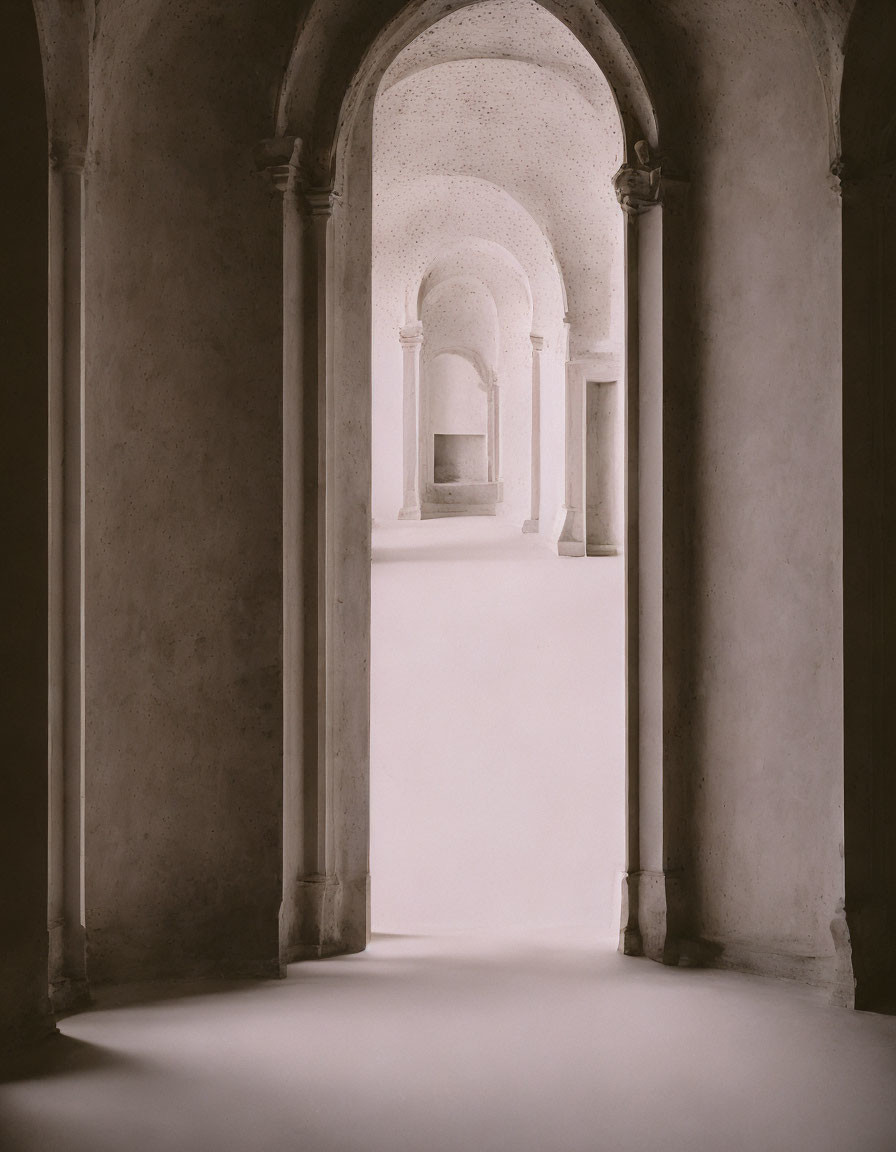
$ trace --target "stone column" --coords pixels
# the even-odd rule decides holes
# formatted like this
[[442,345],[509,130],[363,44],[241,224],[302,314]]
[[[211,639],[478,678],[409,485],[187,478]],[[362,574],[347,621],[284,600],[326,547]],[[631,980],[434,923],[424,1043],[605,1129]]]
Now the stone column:
[[590,556],[614,556],[618,553],[616,530],[617,493],[616,462],[616,448],[617,378],[606,380],[599,371],[595,380],[590,374],[585,383],[585,520],[586,554]]
[[403,503],[398,519],[405,520],[417,520],[421,519],[420,418],[420,359],[423,340],[422,323],[416,322],[400,328],[400,338],[403,354]]
[[530,510],[530,517],[524,522],[522,530],[525,534],[539,532],[541,461],[540,456],[541,442],[540,413],[541,375],[541,359],[545,343],[544,336],[532,334],[530,338],[532,346],[531,438],[530,460],[531,464]]
[[330,523],[330,495],[333,489],[334,454],[327,447],[334,442],[333,425],[332,367],[333,215],[339,200],[331,188],[316,188],[304,192],[309,215],[306,269],[309,299],[305,317],[312,329],[306,362],[306,464],[304,479],[310,503],[305,520],[306,560],[306,627],[304,697],[305,732],[303,782],[302,871],[296,885],[297,927],[289,952],[289,959],[329,954],[340,950],[338,914],[339,883],[334,871],[332,775],[329,763],[329,682],[328,639],[331,634],[332,607],[330,597],[334,564],[331,553],[333,534]]
[[330,226],[334,198],[330,190],[304,190],[300,166],[301,142],[288,136],[261,143],[255,157],[282,197],[283,223],[283,652],[284,732],[283,895],[280,918],[280,964],[332,950],[336,882],[332,866],[332,843],[328,831],[331,807],[326,759],[327,693],[327,552],[328,422],[331,418],[328,326],[330,321]]
[[557,541],[557,551],[560,556],[578,557],[586,555],[585,542],[584,444],[585,436],[585,379],[583,367],[580,363],[567,360],[565,368],[564,502]]
[[49,870],[48,907],[50,995],[54,1011],[70,1010],[89,999],[86,973],[83,878],[84,819],[83,592],[84,451],[83,388],[83,248],[84,154],[79,149],[52,147],[49,181],[49,776]]
[[282,420],[283,480],[283,781],[283,898],[280,915],[281,964],[288,962],[289,941],[296,931],[295,887],[302,873],[302,829],[304,818],[304,801],[302,783],[305,730],[303,687],[305,668],[305,604],[308,594],[304,577],[303,546],[305,512],[304,451],[304,224],[299,184],[300,140],[288,137],[263,142],[258,159],[282,199],[283,227],[283,392]]
[[500,391],[496,373],[492,370],[486,383],[487,393],[487,442],[488,464],[488,481],[497,484],[500,480]]
[[613,182],[625,218],[626,274],[626,482],[625,505],[627,733],[627,869],[624,885],[620,949],[671,964],[699,960],[699,944],[694,939],[688,871],[690,864],[689,819],[687,803],[688,727],[684,720],[692,674],[687,654],[692,647],[691,585],[687,550],[690,498],[687,445],[681,441],[688,429],[690,393],[689,335],[692,330],[688,184],[662,174],[644,141],[636,145],[637,164],[623,165]]
[[494,438],[494,459],[495,481],[499,483],[502,477],[501,441],[501,388],[495,375],[493,382]]

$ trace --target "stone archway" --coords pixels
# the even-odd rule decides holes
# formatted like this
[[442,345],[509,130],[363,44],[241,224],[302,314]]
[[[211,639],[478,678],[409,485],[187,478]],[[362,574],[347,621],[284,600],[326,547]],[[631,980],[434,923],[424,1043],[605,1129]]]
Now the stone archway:
[[[285,855],[281,959],[362,949],[368,937],[369,580],[371,143],[373,104],[381,76],[399,51],[456,5],[431,0],[409,8],[379,29],[354,77],[347,77],[339,120],[302,69],[288,69],[277,120],[278,135],[260,148],[258,158],[284,194],[284,693],[285,697],[284,830]],[[657,152],[661,142],[656,114],[643,77],[618,33],[601,12],[572,27],[614,86],[624,132],[626,161],[616,179],[625,220],[626,320],[625,333],[627,712],[627,858],[621,948],[676,964],[691,933],[687,888],[688,831],[685,811],[683,703],[686,620],[686,474],[679,440],[689,317],[687,184]],[[584,366],[580,384],[601,378]],[[559,4],[541,4],[563,20]],[[649,145],[636,157],[634,144],[642,139]],[[301,35],[293,59],[301,59]]]

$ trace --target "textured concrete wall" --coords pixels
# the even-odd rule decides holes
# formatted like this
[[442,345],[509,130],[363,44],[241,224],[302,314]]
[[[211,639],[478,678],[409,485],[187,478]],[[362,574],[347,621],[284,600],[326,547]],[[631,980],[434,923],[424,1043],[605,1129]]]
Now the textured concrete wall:
[[92,117],[87,186],[87,598],[86,901],[90,976],[96,981],[214,972],[257,973],[277,971],[281,854],[281,213],[279,197],[252,168],[252,147],[270,132],[278,62],[291,33],[289,23],[275,24],[281,6],[267,4],[264,14],[238,3],[121,2],[98,11],[91,77]]
[[33,9],[29,0],[17,0],[4,6],[0,54],[0,99],[6,112],[0,121],[3,154],[15,162],[0,194],[0,250],[3,254],[3,275],[0,279],[0,367],[0,534],[4,553],[0,573],[0,663],[4,688],[0,694],[0,730],[4,734],[0,778],[0,1053],[44,1029],[47,1006],[47,219],[47,129],[40,53]]
[[697,157],[691,175],[695,211],[698,337],[695,362],[693,585],[695,624],[693,740],[693,831],[700,931],[725,947],[722,960],[821,979],[829,973],[833,942],[829,926],[843,892],[842,865],[841,533],[839,203],[829,186],[826,108],[811,54],[790,13],[768,0],[728,10],[709,2],[688,5],[701,30],[693,42],[698,64],[692,93]]
[[[286,0],[256,9],[233,0],[107,0],[98,10],[93,48],[87,199],[87,921],[92,977],[100,980],[212,971],[270,971],[276,962],[280,859],[280,204],[251,169],[251,146],[272,133],[276,91],[296,28]],[[652,85],[670,162],[691,179],[696,228],[692,259],[700,325],[690,344],[694,394],[683,441],[690,446],[693,707],[688,710],[698,931],[724,947],[727,961],[821,977],[833,951],[828,925],[841,892],[842,782],[838,206],[826,183],[829,119],[808,41],[793,14],[770,0],[734,7],[703,0],[648,5],[606,0]],[[337,117],[347,79],[378,24],[399,5],[386,1],[317,5],[303,29],[310,49],[290,97],[322,87],[289,125],[312,124],[319,145]],[[342,570],[335,593],[334,654],[354,667],[367,611],[365,550],[354,545],[369,519],[347,473],[369,470],[369,412],[338,404],[335,548],[355,547],[357,563]],[[350,306],[337,317],[341,395],[366,396],[371,368],[364,318],[371,291],[346,253],[369,243],[369,156],[363,155],[342,210],[352,219],[337,257],[336,289]],[[352,828],[364,823],[366,729],[354,678],[333,684],[334,762],[345,767],[334,800]],[[586,40],[603,17],[585,0],[546,3]],[[363,901],[364,836],[338,846],[340,866]],[[625,116],[650,124],[622,70],[615,80]]]

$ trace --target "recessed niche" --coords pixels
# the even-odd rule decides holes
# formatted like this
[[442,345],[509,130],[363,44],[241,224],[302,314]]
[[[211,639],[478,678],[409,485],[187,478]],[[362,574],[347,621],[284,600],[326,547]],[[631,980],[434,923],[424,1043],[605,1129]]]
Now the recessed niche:
[[485,435],[463,434],[438,434],[434,434],[433,477],[435,483],[482,482],[488,480],[487,440]]

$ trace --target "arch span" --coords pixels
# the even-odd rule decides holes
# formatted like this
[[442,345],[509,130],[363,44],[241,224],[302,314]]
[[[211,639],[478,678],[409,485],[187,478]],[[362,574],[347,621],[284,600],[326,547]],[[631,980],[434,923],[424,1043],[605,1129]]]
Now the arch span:
[[[314,508],[304,520],[319,561],[310,569],[297,552],[284,554],[286,651],[304,651],[305,698],[316,706],[298,713],[295,678],[285,669],[285,705],[295,713],[294,731],[314,729],[303,755],[286,740],[284,831],[287,859],[305,861],[304,869],[284,867],[283,958],[363,949],[369,928],[368,870],[370,451],[372,140],[373,108],[380,80],[401,49],[449,10],[441,0],[424,0],[389,20],[381,5],[364,32],[364,51],[346,75],[333,66],[337,29],[306,25],[285,79],[278,114],[278,131],[289,136],[275,172],[285,192],[285,299],[303,298],[308,322],[290,333],[291,306],[284,341],[284,442],[305,444],[314,478]],[[687,618],[682,590],[687,584],[683,450],[672,415],[688,382],[686,351],[692,324],[687,283],[690,244],[687,184],[670,176],[666,159],[658,196],[629,195],[624,216],[626,285],[624,390],[626,410],[627,858],[621,948],[672,964],[691,949],[683,708]],[[589,20],[572,20],[560,4],[546,1],[539,6],[573,30],[608,78],[618,101],[627,156],[635,139],[646,138],[654,148],[666,146],[642,73],[602,8]],[[597,349],[567,367],[568,412],[581,421],[586,383],[621,379],[618,360]],[[570,553],[584,555],[584,519],[575,471],[567,479],[567,528]],[[294,520],[301,500],[295,463],[284,481],[286,516]],[[287,165],[292,136],[302,137],[304,162]],[[313,218],[305,252],[299,218],[306,211]],[[421,334],[409,329],[402,337],[412,356]],[[311,620],[311,644],[301,633]],[[624,165],[637,185],[637,169]],[[303,407],[287,399],[304,395]],[[294,797],[312,797],[311,808]]]

